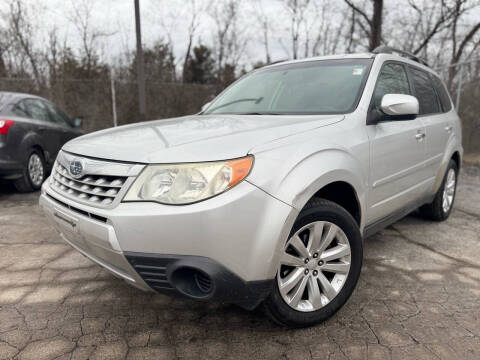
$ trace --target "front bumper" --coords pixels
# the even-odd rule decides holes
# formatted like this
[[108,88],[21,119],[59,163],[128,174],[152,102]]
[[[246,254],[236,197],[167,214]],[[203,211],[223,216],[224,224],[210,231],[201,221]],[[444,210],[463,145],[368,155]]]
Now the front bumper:
[[[133,285],[145,290],[150,289],[167,293],[178,292],[194,298],[237,303],[247,308],[252,308],[267,295],[276,272],[277,257],[296,215],[294,209],[245,181],[223,194],[202,202],[185,206],[171,206],[152,203],[121,203],[112,209],[102,209],[77,203],[55,192],[45,181],[39,203],[64,239],[83,254]],[[177,269],[193,269],[207,275],[213,283],[211,292],[201,297],[184,290],[182,277],[178,276]]]

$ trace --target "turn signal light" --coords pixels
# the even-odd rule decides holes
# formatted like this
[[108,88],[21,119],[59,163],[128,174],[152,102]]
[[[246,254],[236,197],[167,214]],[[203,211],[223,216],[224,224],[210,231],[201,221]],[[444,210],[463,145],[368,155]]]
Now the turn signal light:
[[227,166],[230,166],[232,170],[232,176],[230,182],[230,187],[232,187],[244,179],[249,173],[251,169],[253,162],[253,157],[249,156],[243,158],[230,161],[227,164]]

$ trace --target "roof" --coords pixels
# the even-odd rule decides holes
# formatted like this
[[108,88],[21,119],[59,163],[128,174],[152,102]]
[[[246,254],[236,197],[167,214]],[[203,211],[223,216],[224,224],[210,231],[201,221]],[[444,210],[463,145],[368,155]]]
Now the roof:
[[10,92],[0,91],[0,109],[1,109],[6,105],[16,101],[23,98],[42,98],[40,97],[32,94],[15,92]]
[[12,98],[22,98],[26,97],[33,98],[42,98],[36,95],[26,93],[16,92],[0,91],[0,96],[6,96]]

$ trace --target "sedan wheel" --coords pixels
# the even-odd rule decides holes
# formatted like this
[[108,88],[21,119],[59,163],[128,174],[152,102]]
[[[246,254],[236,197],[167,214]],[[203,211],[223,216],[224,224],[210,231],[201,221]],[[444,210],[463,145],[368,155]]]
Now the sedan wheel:
[[30,180],[32,184],[35,188],[39,187],[42,183],[44,179],[44,169],[43,162],[39,155],[36,153],[32,153],[28,161],[28,173]]
[[21,192],[28,192],[35,191],[40,189],[45,178],[45,163],[43,158],[40,152],[36,150],[32,150],[27,159],[25,168],[21,177],[13,182],[17,190]]

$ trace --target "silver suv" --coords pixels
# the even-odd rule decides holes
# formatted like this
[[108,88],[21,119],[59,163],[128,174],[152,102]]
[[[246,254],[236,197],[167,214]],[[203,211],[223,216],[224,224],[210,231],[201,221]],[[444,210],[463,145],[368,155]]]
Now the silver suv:
[[418,208],[429,220],[447,220],[452,208],[462,155],[460,122],[445,87],[437,75],[419,60],[404,53],[397,55],[388,47],[371,53],[313,58],[270,65],[247,74],[228,88],[196,115],[118,127],[79,137],[63,146],[50,177],[43,185],[40,203],[66,242],[91,259],[138,288],[170,294],[181,294],[190,298],[234,303],[251,310],[262,303],[271,317],[280,324],[293,327],[312,325],[328,318],[343,306],[354,290],[361,271],[363,239]]

